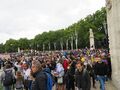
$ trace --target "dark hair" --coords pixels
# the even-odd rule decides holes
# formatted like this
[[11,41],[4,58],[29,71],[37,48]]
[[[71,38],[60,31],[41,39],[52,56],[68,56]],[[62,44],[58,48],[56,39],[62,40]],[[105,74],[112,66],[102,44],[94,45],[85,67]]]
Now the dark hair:
[[42,63],[42,68],[46,68],[46,64],[44,63]]
[[81,64],[79,65],[84,66],[83,62],[79,61],[77,61],[77,64]]
[[7,69],[11,68],[11,65],[10,64],[6,64],[5,68]]

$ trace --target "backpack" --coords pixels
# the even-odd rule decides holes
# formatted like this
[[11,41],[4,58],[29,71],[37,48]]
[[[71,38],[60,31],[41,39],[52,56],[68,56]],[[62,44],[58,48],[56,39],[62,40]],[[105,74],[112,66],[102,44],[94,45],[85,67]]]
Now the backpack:
[[45,71],[45,75],[47,76],[47,90],[52,90],[52,88],[54,84],[52,83],[54,83],[53,78],[50,73],[46,72]]
[[18,69],[15,65],[14,67],[14,70],[17,71],[18,71]]
[[3,80],[3,85],[5,86],[9,86],[15,83],[16,81],[15,82],[15,77],[13,75],[12,70],[7,70],[9,71],[3,71],[5,72],[5,76]]

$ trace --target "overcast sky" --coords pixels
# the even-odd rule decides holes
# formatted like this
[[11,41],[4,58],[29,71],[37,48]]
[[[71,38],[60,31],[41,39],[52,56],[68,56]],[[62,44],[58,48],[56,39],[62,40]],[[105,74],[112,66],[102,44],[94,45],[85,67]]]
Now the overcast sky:
[[34,36],[45,31],[53,30],[57,30],[63,28],[65,28],[81,19],[88,15],[94,13],[97,9],[98,11],[101,7],[105,6],[105,0],[0,0],[0,43],[3,43],[10,38],[17,39],[26,37],[29,39],[34,38]]

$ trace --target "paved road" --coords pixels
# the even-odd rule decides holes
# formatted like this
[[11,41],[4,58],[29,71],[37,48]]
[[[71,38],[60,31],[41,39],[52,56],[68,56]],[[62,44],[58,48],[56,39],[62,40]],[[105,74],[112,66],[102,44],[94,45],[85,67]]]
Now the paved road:
[[[106,90],[118,90],[113,86],[111,81],[107,81],[109,82],[106,82],[105,86]],[[96,88],[93,88],[92,86],[91,90],[100,90],[99,86],[99,82],[96,82]],[[54,90],[56,90],[54,86],[53,89]]]
[[[112,81],[109,81],[105,83],[105,87],[106,89],[104,90],[118,90],[113,86]],[[98,80],[97,82],[96,80],[96,88],[93,88],[92,86],[91,90],[100,90],[99,86],[100,87]],[[53,90],[56,90],[54,85]]]
[[[109,81],[105,83],[105,86],[106,90],[118,90],[113,86],[112,81]],[[96,86],[97,88],[96,89],[92,88],[91,90],[100,90],[99,85],[100,87],[99,82],[96,82]]]

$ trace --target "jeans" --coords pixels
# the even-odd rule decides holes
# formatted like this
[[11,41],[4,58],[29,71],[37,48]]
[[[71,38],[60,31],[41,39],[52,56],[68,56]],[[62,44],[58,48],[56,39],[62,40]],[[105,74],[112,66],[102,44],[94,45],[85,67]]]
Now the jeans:
[[12,90],[11,87],[12,86],[4,86],[4,90]]
[[32,90],[32,80],[25,80],[24,86],[25,90]]
[[97,76],[98,81],[99,79],[100,85],[100,90],[105,90],[105,85],[106,77],[104,76]]

